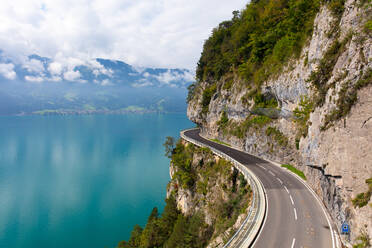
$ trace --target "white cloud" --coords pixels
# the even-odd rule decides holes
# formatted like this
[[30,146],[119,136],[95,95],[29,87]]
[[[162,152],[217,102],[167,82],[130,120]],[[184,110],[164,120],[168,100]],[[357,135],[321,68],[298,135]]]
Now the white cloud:
[[16,72],[14,70],[14,65],[10,63],[4,64],[5,63],[0,63],[0,74],[6,78],[13,80],[16,78]]
[[132,84],[132,87],[138,88],[142,87],[153,86],[153,83],[146,81],[147,82],[137,83]]
[[42,82],[45,80],[43,77],[39,76],[27,76],[29,75],[25,76],[25,80],[31,82],[41,83]]
[[[231,11],[243,8],[246,2],[239,0],[201,0],[197,1],[177,0],[140,0],[136,1],[128,0],[43,0],[13,0],[11,1],[2,1],[0,8],[0,47],[15,63],[25,60],[25,56],[32,54],[48,57],[61,64],[68,70],[73,70],[73,65],[86,64],[94,58],[98,57],[121,60],[136,66],[176,68],[185,68],[194,69],[201,52],[204,40],[208,38],[213,27],[217,26],[219,22],[231,18]],[[97,67],[98,72],[111,74],[110,72],[100,71]]]
[[49,64],[48,69],[50,73],[50,74],[55,75],[60,75],[62,72],[62,68],[63,70],[62,64],[57,62],[53,62]]
[[104,79],[101,83],[102,86],[105,86],[112,85],[111,81],[107,79]]
[[42,73],[44,71],[44,67],[43,63],[39,60],[33,59],[28,59],[23,63],[23,67],[27,69],[28,72]]
[[154,76],[160,83],[169,85],[171,82],[176,81],[182,81],[189,82],[194,81],[194,76],[191,72],[185,71],[184,73],[174,72],[176,71],[167,70],[167,71],[156,76]]
[[79,71],[75,71],[71,70],[70,71],[66,71],[63,75],[64,79],[70,81],[78,81],[80,79],[81,75]]

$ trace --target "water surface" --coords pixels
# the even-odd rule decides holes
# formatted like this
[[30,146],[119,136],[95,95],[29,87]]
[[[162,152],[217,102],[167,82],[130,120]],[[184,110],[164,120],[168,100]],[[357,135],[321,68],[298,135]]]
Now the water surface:
[[163,143],[166,136],[178,137],[181,129],[193,126],[184,114],[147,114],[143,115],[132,114],[128,115],[64,116],[52,116],[0,117],[0,248],[114,247],[121,239],[127,239],[134,224],[144,225],[153,205],[163,209],[166,185],[169,180],[169,161],[164,155]]

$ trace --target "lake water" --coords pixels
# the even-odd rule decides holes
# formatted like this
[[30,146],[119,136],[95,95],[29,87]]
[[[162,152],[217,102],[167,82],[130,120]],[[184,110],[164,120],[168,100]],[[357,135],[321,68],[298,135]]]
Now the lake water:
[[130,114],[126,115],[64,116],[50,116],[0,117],[0,248],[22,248],[115,247],[118,241],[129,238],[130,232],[135,224],[144,225],[153,207],[158,206],[162,211],[169,175],[169,159],[164,156],[163,144],[166,136],[179,137],[179,131],[194,126],[183,114]]

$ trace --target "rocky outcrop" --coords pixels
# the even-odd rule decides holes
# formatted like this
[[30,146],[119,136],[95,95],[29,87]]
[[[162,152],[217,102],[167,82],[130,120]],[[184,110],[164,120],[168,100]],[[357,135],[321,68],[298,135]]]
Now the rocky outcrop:
[[[208,247],[222,247],[240,226],[246,217],[249,204],[252,192],[249,185],[242,174],[229,162],[216,156],[208,148],[199,148],[185,141],[177,145],[183,149],[176,149],[170,167],[171,180],[167,189],[167,198],[174,197],[178,208],[184,216],[188,217],[197,215],[202,216],[206,225],[206,231],[210,236],[210,241]],[[183,157],[182,161],[178,160],[178,157]]]
[[[314,30],[312,36],[302,51],[299,59],[294,59],[287,64],[281,73],[267,80],[261,88],[262,93],[268,92],[276,97],[281,114],[262,127],[244,129],[243,137],[228,131],[245,122],[252,114],[253,102],[244,100],[244,96],[249,92],[236,73],[223,77],[217,83],[217,91],[212,97],[206,113],[201,106],[203,89],[207,87],[207,82],[201,82],[188,106],[188,115],[191,120],[201,126],[203,135],[221,140],[255,155],[282,163],[291,163],[305,172],[308,182],[323,201],[337,226],[341,226],[343,221],[348,221],[351,226],[351,244],[355,241],[362,230],[366,230],[369,236],[372,237],[372,204],[370,199],[368,204],[360,208],[353,205],[352,200],[360,193],[369,190],[365,180],[372,177],[372,88],[371,77],[366,76],[372,71],[372,35],[365,32],[364,25],[371,12],[371,6],[366,5],[362,7],[360,1],[346,0],[344,10],[340,19],[333,16],[327,6],[322,6],[314,21]],[[312,99],[319,93],[309,78],[318,68],[325,55],[336,40],[346,43],[336,60],[325,86],[324,104],[315,105],[307,123],[305,137],[298,136],[299,125],[290,113],[299,108],[301,100],[306,96]],[[346,92],[346,96],[356,94],[357,100],[348,113],[335,118],[337,111],[347,108],[341,104]],[[222,113],[226,113],[229,122],[226,128],[220,124]],[[268,135],[267,126],[279,131],[277,135]],[[223,86],[229,79],[234,82],[231,88],[225,90]],[[357,86],[361,79],[368,81],[361,87]],[[339,36],[333,34],[335,27],[339,32]],[[351,245],[345,238],[345,244]],[[282,142],[284,138],[288,142]]]

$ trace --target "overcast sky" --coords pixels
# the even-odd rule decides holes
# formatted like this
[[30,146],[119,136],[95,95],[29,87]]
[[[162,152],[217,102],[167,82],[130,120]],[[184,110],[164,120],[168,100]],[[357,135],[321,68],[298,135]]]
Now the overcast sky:
[[77,64],[90,60],[97,57],[121,60],[136,66],[178,68],[186,68],[194,70],[202,49],[203,42],[210,35],[212,28],[222,21],[232,17],[232,11],[242,9],[248,1],[241,0],[100,0],[2,0],[0,6],[0,48],[6,56],[11,58],[19,63],[26,63],[25,56],[33,54],[49,57],[56,61]]

